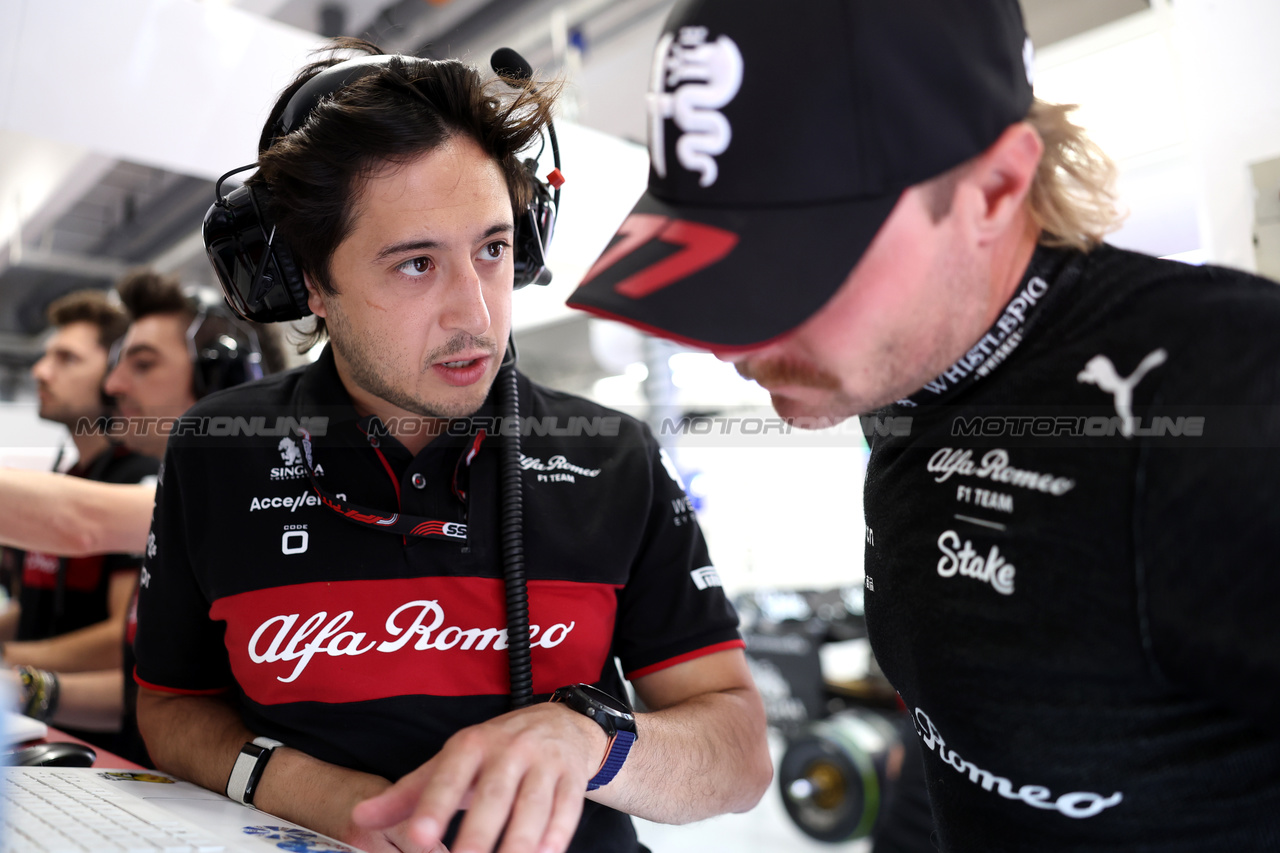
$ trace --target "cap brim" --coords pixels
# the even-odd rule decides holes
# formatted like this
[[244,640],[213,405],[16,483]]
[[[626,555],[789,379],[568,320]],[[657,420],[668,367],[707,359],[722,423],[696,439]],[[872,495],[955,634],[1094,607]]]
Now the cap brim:
[[753,348],[787,333],[816,313],[843,284],[898,200],[898,195],[801,207],[747,208],[701,208],[669,205],[647,192],[566,304],[609,319],[625,322],[648,332],[702,348],[728,350]]

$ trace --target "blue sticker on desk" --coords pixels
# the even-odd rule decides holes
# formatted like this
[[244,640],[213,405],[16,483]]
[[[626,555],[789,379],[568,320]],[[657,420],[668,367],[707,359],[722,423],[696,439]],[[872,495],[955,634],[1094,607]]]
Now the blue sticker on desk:
[[175,780],[166,776],[153,773],[121,771],[99,773],[100,777],[109,781],[133,781],[160,784],[175,784]]
[[352,848],[324,837],[312,831],[296,827],[268,826],[245,826],[242,831],[247,835],[256,836],[268,842],[275,842],[275,846],[290,853],[344,853],[354,853]]

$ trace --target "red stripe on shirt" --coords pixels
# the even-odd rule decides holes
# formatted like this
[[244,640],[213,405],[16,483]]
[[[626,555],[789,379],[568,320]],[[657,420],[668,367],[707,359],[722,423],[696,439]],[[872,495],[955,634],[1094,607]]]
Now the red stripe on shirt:
[[[250,699],[264,705],[304,701],[343,703],[410,695],[449,696],[504,695],[510,692],[506,636],[505,588],[502,579],[467,577],[436,577],[308,583],[241,593],[214,601],[209,618],[226,623],[225,644],[234,678]],[[565,684],[596,681],[608,657],[614,628],[617,585],[545,580],[528,580],[531,651],[535,693],[548,693]]]
[[733,649],[745,649],[745,644],[742,639],[719,643],[690,652],[626,673],[626,676],[630,681],[684,662],[690,661],[710,654]]

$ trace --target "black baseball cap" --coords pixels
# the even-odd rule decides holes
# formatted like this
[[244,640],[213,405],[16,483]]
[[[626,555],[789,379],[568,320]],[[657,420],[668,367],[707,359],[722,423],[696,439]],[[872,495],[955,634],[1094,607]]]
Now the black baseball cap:
[[809,0],[781,5],[771,0],[681,0],[670,13],[655,51],[648,100],[651,167],[647,191],[567,304],[696,346],[730,349],[757,346],[794,329],[821,308],[846,279],[906,188],[941,174],[987,149],[1008,126],[1025,118],[1032,104],[1031,51],[1017,0]]

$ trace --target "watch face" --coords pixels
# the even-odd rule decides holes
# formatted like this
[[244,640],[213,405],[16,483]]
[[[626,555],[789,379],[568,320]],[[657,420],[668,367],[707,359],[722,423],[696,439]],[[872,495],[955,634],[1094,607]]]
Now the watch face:
[[571,709],[592,719],[611,737],[620,731],[630,732],[634,738],[636,731],[635,717],[626,703],[590,685],[581,683],[560,688],[554,692],[551,701],[564,703]]
[[584,695],[598,703],[607,711],[616,716],[630,718],[632,714],[630,708],[621,701],[591,685],[582,684],[578,687]]

